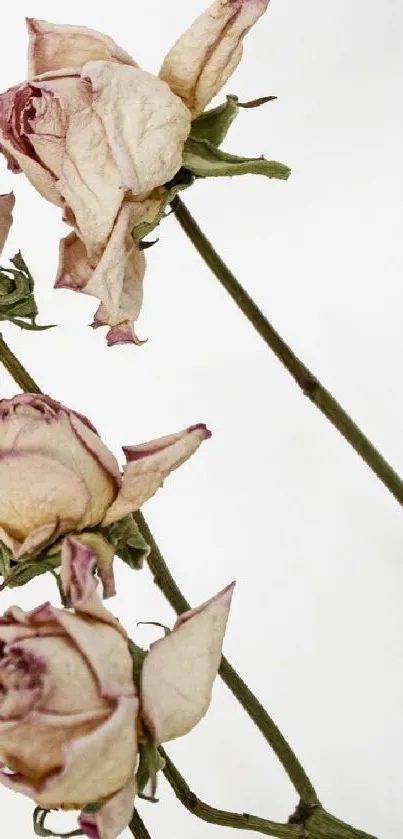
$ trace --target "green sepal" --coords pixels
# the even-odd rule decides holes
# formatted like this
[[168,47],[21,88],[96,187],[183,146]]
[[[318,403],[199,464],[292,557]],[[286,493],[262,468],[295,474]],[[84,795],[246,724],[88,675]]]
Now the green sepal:
[[289,177],[291,170],[285,165],[275,161],[268,161],[264,157],[256,158],[245,158],[226,153],[216,147],[207,140],[199,140],[190,136],[185,143],[183,159],[183,166],[197,177],[223,177],[250,174],[260,174],[270,178],[285,180]]
[[35,807],[33,814],[33,827],[36,835],[42,837],[61,837],[64,839],[68,839],[68,837],[82,836],[83,832],[80,828],[66,833],[60,832],[53,832],[45,827],[45,822],[48,815],[51,811],[40,807]]
[[140,647],[133,641],[129,637],[128,642],[128,646],[130,654],[132,659],[133,665],[133,681],[138,691],[140,687],[140,678],[143,665],[145,659],[148,653]]
[[[152,801],[155,801],[155,795],[157,787],[157,778],[158,772],[164,768],[165,762],[158,751],[158,747],[153,743],[151,738],[147,737],[144,741],[140,743],[138,747],[139,757],[139,761],[136,776],[137,794],[141,797],[142,795]],[[145,796],[144,791],[149,783],[151,796]]]
[[154,219],[150,222],[142,222],[133,229],[132,236],[136,244],[139,246],[142,240],[154,230],[165,216],[165,212],[167,207],[178,193],[190,187],[194,181],[193,175],[185,169],[181,168],[172,180],[165,185],[167,190],[162,200],[158,211]]
[[52,556],[47,555],[25,560],[11,562],[9,573],[4,578],[2,586],[11,588],[23,586],[35,577],[45,573],[50,572],[54,575],[54,570],[60,566],[61,558],[61,554],[56,554]]
[[36,325],[36,319],[38,311],[34,296],[34,283],[33,278],[20,252],[18,252],[10,261],[15,268],[0,268],[0,321],[8,321],[24,329],[37,331],[51,328],[55,325]]
[[204,140],[208,141],[217,147],[221,145],[226,136],[231,125],[239,112],[238,97],[233,95],[228,95],[226,102],[215,108],[205,111],[192,121],[190,136],[195,139]]
[[141,569],[150,552],[150,548],[144,539],[131,513],[129,515],[118,521],[106,528],[101,528],[100,531],[115,547],[115,553],[132,569],[137,570]]

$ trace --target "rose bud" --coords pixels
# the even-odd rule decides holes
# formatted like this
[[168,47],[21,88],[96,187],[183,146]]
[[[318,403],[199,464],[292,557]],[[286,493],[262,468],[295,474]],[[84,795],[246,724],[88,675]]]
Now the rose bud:
[[[185,734],[201,719],[210,704],[212,686],[218,669],[233,589],[233,584],[208,602],[179,618],[172,633],[152,646],[144,661],[138,697],[133,678],[133,666],[124,630],[98,598],[93,573],[95,557],[91,549],[69,537],[64,541],[61,577],[64,590],[74,610],[58,609],[46,603],[27,613],[13,605],[0,620],[0,755],[3,761],[0,773],[0,782],[32,799],[42,808],[84,809],[79,819],[80,827],[90,839],[116,839],[130,821],[136,789],[137,733],[140,724],[146,722],[157,744]],[[100,809],[86,808],[95,802]]]
[[145,268],[144,253],[135,246],[130,232],[141,223],[155,220],[166,195],[165,186],[181,168],[184,145],[191,129],[191,117],[197,115],[223,86],[241,59],[243,37],[266,9],[270,0],[216,0],[177,42],[164,61],[159,78],[139,68],[135,61],[108,37],[90,29],[29,19],[28,81],[11,88],[0,96],[0,148],[13,172],[23,171],[33,185],[45,198],[63,209],[65,221],[75,229],[62,241],[56,287],[73,289],[99,298],[100,304],[92,326],[109,325],[108,344],[138,342],[133,326],[142,306],[142,284]]
[[[189,458],[210,434],[204,425],[196,425],[176,434],[137,446],[125,448],[127,462],[122,475],[118,463],[87,418],[67,408],[46,395],[24,394],[0,401],[0,538],[13,554],[14,559],[19,560],[54,542],[67,533],[80,533],[98,525],[108,526],[136,510],[155,493],[169,473]],[[82,541],[99,551],[106,563],[112,561],[113,549],[99,533],[82,533]]]

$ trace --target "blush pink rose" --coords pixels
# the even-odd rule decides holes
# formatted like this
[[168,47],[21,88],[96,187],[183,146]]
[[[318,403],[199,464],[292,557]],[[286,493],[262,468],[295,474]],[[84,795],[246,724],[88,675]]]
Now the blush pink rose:
[[136,247],[131,234],[134,227],[156,217],[166,192],[164,186],[181,168],[184,145],[190,131],[192,117],[197,116],[226,82],[241,59],[243,37],[267,8],[269,0],[216,0],[178,40],[165,59],[158,77],[146,72],[109,37],[88,28],[29,19],[28,81],[11,88],[0,96],[0,148],[13,172],[23,171],[42,196],[63,209],[65,221],[75,229],[62,241],[56,287],[73,289],[96,297],[100,302],[92,326],[109,325],[108,344],[138,342],[133,325],[141,310],[145,267],[144,253]]

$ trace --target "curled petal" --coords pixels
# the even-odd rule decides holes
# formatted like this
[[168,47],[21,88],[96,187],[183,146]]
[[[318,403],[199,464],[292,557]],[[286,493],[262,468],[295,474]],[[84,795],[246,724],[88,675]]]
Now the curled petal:
[[[64,592],[70,601],[72,606],[78,614],[90,616],[115,628],[126,638],[125,632],[118,621],[104,606],[97,592],[97,581],[93,573],[98,560],[98,555],[94,542],[94,540],[99,550],[99,540],[106,542],[100,534],[84,534],[78,538],[66,537],[63,542],[62,550],[61,579]],[[86,537],[92,544],[85,544]]]
[[23,84],[12,88],[0,95],[0,151],[5,155],[9,167],[16,173],[23,171],[25,175],[42,196],[57,206],[62,206],[63,202],[58,191],[56,178],[51,171],[43,167],[37,158],[32,145],[24,134],[25,127],[22,118],[31,96],[32,88],[30,84]]
[[136,782],[134,774],[129,780],[126,785],[113,796],[96,812],[82,812],[78,820],[81,828],[90,839],[116,839],[123,831],[127,826],[132,816],[134,803],[134,799],[136,792]]
[[90,531],[82,533],[77,537],[77,540],[95,552],[96,556],[96,566],[97,574],[101,581],[103,589],[103,598],[106,599],[116,594],[115,582],[113,568],[113,562],[115,550],[114,546],[99,532]]
[[133,330],[133,324],[140,312],[143,294],[143,280],[146,265],[144,253],[137,248],[131,235],[134,226],[153,214],[159,202],[152,200],[141,202],[132,202],[124,203],[119,213],[109,239],[99,259],[89,257],[82,241],[73,232],[61,241],[58,273],[55,288],[69,288],[98,298],[101,304],[95,316],[93,327],[108,325],[112,328],[109,334],[108,343],[119,343],[138,342]]
[[181,432],[151,441],[138,446],[125,447],[124,451],[128,462],[124,470],[122,487],[117,497],[104,517],[103,526],[108,525],[115,521],[140,508],[145,501],[154,495],[168,475],[188,459],[211,434],[204,424],[200,424],[188,428]]
[[1,254],[8,236],[13,220],[12,213],[15,203],[15,197],[13,193],[2,195],[0,195],[0,254]]
[[166,742],[189,732],[205,714],[210,704],[213,683],[221,661],[222,646],[234,587],[233,583],[216,596],[196,609],[188,612],[179,617],[172,632],[152,645],[143,665],[140,690],[142,715],[154,736],[156,743]]
[[102,122],[113,156],[119,170],[123,188],[132,190],[137,196],[171,180],[181,166],[184,143],[190,131],[190,115],[188,110],[164,82],[140,69],[111,63],[106,61],[86,63],[82,72],[83,78],[90,81],[94,97],[93,108]]
[[91,60],[104,60],[115,61],[133,66],[137,66],[131,57],[124,51],[109,37],[87,27],[70,25],[54,24],[45,21],[32,18],[26,18],[29,37],[28,60],[28,79],[46,72],[58,70],[64,68],[80,68],[87,62]]
[[172,91],[184,101],[194,117],[201,113],[230,77],[241,60],[243,48],[242,43],[244,36],[266,10],[270,0],[217,0],[203,13],[177,41],[164,60],[159,76],[169,84]]

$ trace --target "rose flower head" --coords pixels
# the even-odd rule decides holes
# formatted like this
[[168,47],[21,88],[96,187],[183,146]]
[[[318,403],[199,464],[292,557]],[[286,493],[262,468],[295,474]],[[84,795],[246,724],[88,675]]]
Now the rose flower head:
[[191,119],[199,114],[226,82],[241,59],[243,37],[267,8],[269,0],[216,0],[178,40],[165,58],[158,78],[145,71],[109,37],[87,28],[29,19],[28,81],[14,86],[0,96],[0,148],[13,172],[23,172],[42,196],[63,209],[64,219],[74,230],[62,241],[56,287],[68,288],[94,296],[101,301],[92,326],[108,325],[107,344],[138,342],[133,327],[141,308],[145,258],[130,234],[139,224],[156,218],[166,193],[165,186],[181,168],[184,146],[191,130]]
[[[107,528],[136,510],[155,493],[169,473],[189,458],[210,434],[204,425],[196,425],[178,433],[139,445],[124,448],[127,462],[122,475],[118,463],[88,419],[45,395],[25,394],[0,401],[0,539],[12,554],[14,560],[20,562],[55,542],[67,533],[79,533],[82,541],[96,548],[102,567],[110,566],[114,552],[113,546],[96,528]],[[109,595],[113,593],[113,581],[110,581]]]
[[92,549],[69,537],[64,541],[61,576],[65,594],[69,597],[72,609],[57,609],[47,602],[27,613],[17,606],[10,607],[0,620],[0,759],[0,783],[28,796],[44,809],[82,809],[79,826],[90,839],[116,839],[130,821],[136,789],[136,772],[138,757],[137,731],[142,724],[147,723],[157,744],[185,734],[202,718],[210,703],[212,687],[218,669],[233,589],[233,584],[208,602],[179,618],[172,633],[152,646],[144,661],[139,688],[134,684],[132,660],[125,631],[98,598],[93,572],[95,557]]

